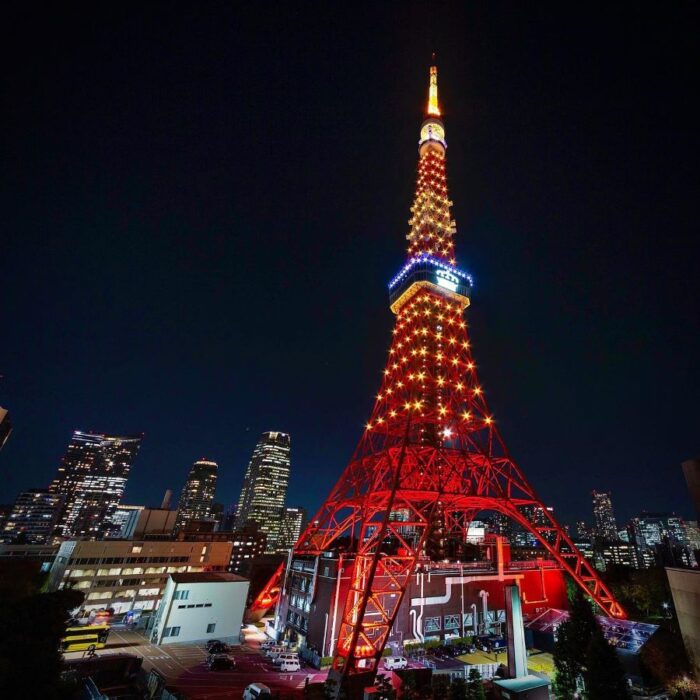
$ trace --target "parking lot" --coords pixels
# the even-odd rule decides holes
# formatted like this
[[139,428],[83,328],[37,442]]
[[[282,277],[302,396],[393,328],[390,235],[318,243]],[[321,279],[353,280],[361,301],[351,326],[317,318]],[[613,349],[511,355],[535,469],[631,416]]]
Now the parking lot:
[[[262,682],[278,693],[280,700],[284,700],[301,697],[305,682],[324,681],[327,674],[310,667],[303,667],[299,672],[282,674],[260,651],[259,646],[263,636],[252,628],[246,635],[246,644],[233,646],[229,655],[236,661],[236,669],[227,671],[209,671],[205,663],[208,655],[202,643],[167,644],[159,647],[150,644],[140,632],[112,627],[106,649],[98,650],[97,655],[121,653],[135,654],[143,658],[143,668],[147,671],[154,669],[165,679],[168,689],[184,693],[193,700],[239,700],[246,686],[254,682]],[[83,652],[66,653],[66,659],[82,657]]]

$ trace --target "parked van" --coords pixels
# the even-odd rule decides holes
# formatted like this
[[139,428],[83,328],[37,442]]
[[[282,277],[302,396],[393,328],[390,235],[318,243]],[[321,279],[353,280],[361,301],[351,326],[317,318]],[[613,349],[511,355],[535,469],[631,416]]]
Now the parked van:
[[277,665],[282,663],[286,661],[298,661],[298,654],[295,652],[284,651],[284,652],[280,654],[275,658],[273,659],[273,663]]
[[265,655],[272,659],[276,658],[278,655],[286,651],[285,647],[277,645],[269,648],[265,650]]
[[269,700],[271,697],[271,691],[269,687],[261,683],[253,683],[246,687],[243,693],[243,700]]
[[300,663],[298,657],[293,659],[284,659],[280,666],[280,672],[295,672],[300,670]]
[[394,656],[390,656],[384,658],[384,668],[387,670],[396,670],[403,669],[407,668],[407,659],[404,657]]

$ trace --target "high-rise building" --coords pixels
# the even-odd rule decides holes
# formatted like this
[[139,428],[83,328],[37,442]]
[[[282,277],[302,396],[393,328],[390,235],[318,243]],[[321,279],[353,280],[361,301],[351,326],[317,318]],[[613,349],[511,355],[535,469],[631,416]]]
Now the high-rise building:
[[64,496],[63,509],[58,522],[58,534],[68,537],[85,537],[97,539],[110,535],[121,527],[112,523],[112,518],[123,494],[131,467],[140,447],[143,436],[121,436],[75,431],[59,467],[57,475],[49,489],[52,493]]
[[285,553],[292,549],[298,540],[306,523],[306,513],[304,508],[300,507],[285,507],[283,511],[280,530],[280,534],[277,548],[279,553]]
[[682,467],[689,493],[695,509],[698,519],[700,519],[700,458],[688,460],[682,463]]
[[231,531],[235,529],[237,507],[236,503],[225,506],[219,530],[226,531]]
[[112,518],[112,522],[115,527],[114,531],[110,535],[111,537],[128,539],[132,537],[137,523],[142,512],[146,507],[142,505],[133,505],[121,504],[116,508]]
[[593,512],[595,521],[595,527],[594,534],[598,539],[612,542],[618,540],[618,531],[615,519],[610,493],[593,491],[592,494]]
[[218,469],[217,463],[206,459],[200,459],[193,464],[182,490],[178,506],[178,514],[176,522],[176,529],[182,529],[190,520],[207,520],[213,517],[212,510],[216,486]]
[[290,472],[290,435],[272,431],[263,433],[256,446],[246,471],[236,516],[236,529],[240,529],[250,522],[256,522],[260,528],[267,536],[267,552],[273,553],[277,551],[283,512]]
[[228,570],[233,573],[246,576],[250,573],[251,567],[256,560],[265,553],[267,539],[265,533],[261,532],[255,523],[246,526],[241,530],[230,533],[232,544],[231,558]]
[[590,541],[592,538],[592,529],[584,520],[580,520],[576,522],[576,526],[575,528],[578,541]]
[[51,493],[45,489],[30,489],[19,494],[5,523],[2,534],[2,539],[7,542],[35,544],[44,544],[51,538],[55,529],[63,501],[63,497],[57,494]]
[[684,564],[690,565],[692,558],[687,530],[683,519],[675,514],[661,513],[650,513],[644,512],[638,517],[631,520],[629,528],[631,542],[635,545],[640,561],[646,566],[660,564],[676,566]]

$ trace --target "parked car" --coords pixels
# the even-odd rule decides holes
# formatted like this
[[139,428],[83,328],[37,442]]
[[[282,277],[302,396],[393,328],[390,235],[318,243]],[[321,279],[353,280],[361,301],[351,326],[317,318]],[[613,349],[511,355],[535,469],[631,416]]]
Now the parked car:
[[224,643],[219,640],[215,639],[210,639],[212,640],[208,640],[205,644],[205,649],[209,652],[211,652],[212,647],[219,645],[224,645]]
[[215,641],[210,646],[207,642],[207,651],[211,654],[224,654],[230,651],[230,649],[228,645],[220,641]]
[[255,682],[246,687],[243,693],[243,700],[269,700],[271,697],[271,691],[269,687],[262,683]]
[[488,640],[488,650],[491,651],[501,650],[505,648],[506,645],[504,637],[493,637]]
[[394,670],[403,669],[407,668],[408,663],[405,657],[393,656],[389,656],[384,658],[384,668],[387,670]]
[[214,671],[231,670],[235,669],[235,661],[226,655],[211,655],[207,661],[207,666],[209,670]]
[[475,644],[477,648],[483,651],[489,651],[489,635],[478,635],[474,640]]
[[301,668],[300,662],[298,658],[293,659],[286,659],[281,663],[280,668],[280,672],[295,672],[300,670]]
[[278,645],[267,648],[265,651],[265,655],[272,659],[276,658],[278,655],[285,652],[286,648]]
[[260,646],[261,650],[266,650],[274,646],[278,646],[276,642],[272,640],[267,640],[263,642],[262,642]]
[[287,652],[285,651],[273,659],[273,664],[279,665],[286,661],[299,661],[297,652]]

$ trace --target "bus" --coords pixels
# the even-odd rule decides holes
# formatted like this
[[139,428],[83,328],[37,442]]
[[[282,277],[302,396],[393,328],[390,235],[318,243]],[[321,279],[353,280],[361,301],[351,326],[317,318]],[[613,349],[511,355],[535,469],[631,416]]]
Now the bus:
[[109,625],[103,624],[71,627],[67,628],[63,637],[61,640],[60,647],[63,652],[78,651],[104,648],[106,644],[110,629]]

